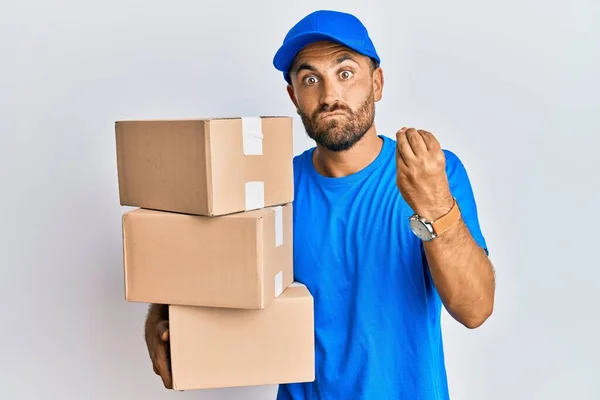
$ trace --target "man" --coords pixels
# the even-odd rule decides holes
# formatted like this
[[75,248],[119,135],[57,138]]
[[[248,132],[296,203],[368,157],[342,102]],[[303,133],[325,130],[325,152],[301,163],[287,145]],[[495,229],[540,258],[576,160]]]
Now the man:
[[[434,135],[424,130],[403,127],[396,134],[396,140],[377,134],[374,122],[374,104],[381,99],[384,80],[379,58],[366,29],[356,17],[342,12],[318,11],[308,15],[291,29],[274,58],[274,66],[283,73],[290,98],[316,146],[294,158],[295,193],[294,210],[294,259],[295,279],[308,287],[315,300],[316,378],[314,382],[279,385],[278,400],[341,399],[363,400],[384,399],[449,399],[440,323],[441,305],[460,323],[469,328],[479,327],[492,314],[495,288],[493,269],[487,255],[487,246],[479,225],[476,204],[465,168],[455,154],[441,148]],[[166,342],[168,338],[166,307],[153,305],[146,323],[148,347],[155,369],[167,387],[171,386]]]

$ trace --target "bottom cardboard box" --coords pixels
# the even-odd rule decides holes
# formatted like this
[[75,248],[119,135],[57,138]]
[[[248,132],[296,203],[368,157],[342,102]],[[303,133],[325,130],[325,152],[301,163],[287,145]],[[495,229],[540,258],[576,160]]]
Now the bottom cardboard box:
[[258,310],[173,305],[169,307],[169,320],[173,390],[187,390],[264,385],[315,381],[314,330],[314,312],[312,295],[304,285],[294,282],[267,308]]

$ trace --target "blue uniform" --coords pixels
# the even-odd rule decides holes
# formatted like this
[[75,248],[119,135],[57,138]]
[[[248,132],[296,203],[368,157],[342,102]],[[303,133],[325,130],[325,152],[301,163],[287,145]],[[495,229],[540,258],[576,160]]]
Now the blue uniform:
[[[395,140],[382,135],[383,147],[376,160],[359,172],[343,178],[324,177],[315,170],[312,161],[313,148],[294,158],[295,191],[294,212],[294,257],[295,279],[308,287],[315,300],[316,382],[280,385],[277,400],[444,400],[449,398],[440,325],[441,302],[428,271],[422,243],[410,230],[407,219],[414,213],[403,199],[396,185]],[[444,150],[451,191],[460,205],[462,216],[478,244],[488,251],[479,225],[475,201],[466,171],[458,157],[452,152]]]

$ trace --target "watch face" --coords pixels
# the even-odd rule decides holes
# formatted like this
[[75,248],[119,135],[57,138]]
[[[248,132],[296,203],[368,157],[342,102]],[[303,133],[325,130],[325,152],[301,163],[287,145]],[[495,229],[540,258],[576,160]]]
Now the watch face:
[[432,233],[424,223],[420,220],[416,218],[411,218],[410,221],[410,226],[414,234],[422,240],[426,241],[431,240],[433,236]]

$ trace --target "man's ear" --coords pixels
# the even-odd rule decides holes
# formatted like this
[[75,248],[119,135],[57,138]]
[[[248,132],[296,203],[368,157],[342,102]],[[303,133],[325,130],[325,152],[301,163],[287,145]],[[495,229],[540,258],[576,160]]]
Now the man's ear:
[[374,97],[374,101],[377,102],[381,100],[383,93],[384,80],[383,71],[381,67],[377,67],[373,72],[373,81]]
[[288,83],[287,87],[287,91],[290,98],[296,108],[298,108],[298,104],[296,99],[294,90],[292,85]]

